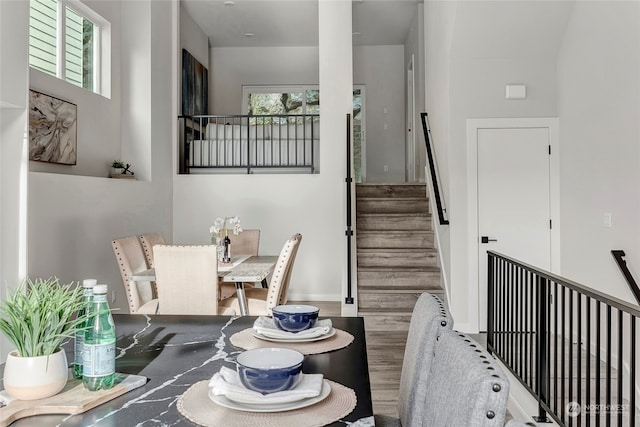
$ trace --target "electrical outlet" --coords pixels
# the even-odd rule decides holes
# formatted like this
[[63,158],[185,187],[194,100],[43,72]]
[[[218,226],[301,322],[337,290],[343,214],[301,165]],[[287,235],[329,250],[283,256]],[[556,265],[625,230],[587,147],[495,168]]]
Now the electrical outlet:
[[111,295],[111,304],[114,304],[116,300],[116,291],[114,290],[112,290]]
[[383,168],[384,172],[389,172],[389,167],[388,165],[384,165]]

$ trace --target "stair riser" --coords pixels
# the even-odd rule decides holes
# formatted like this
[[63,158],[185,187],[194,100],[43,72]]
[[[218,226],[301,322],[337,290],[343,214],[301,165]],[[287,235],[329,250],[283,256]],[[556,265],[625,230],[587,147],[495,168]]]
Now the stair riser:
[[395,272],[382,271],[368,272],[359,271],[357,276],[358,288],[377,287],[375,288],[385,287],[391,289],[407,289],[434,290],[441,291],[440,276],[440,272],[405,272],[394,274]]
[[410,313],[406,315],[393,315],[389,314],[383,315],[378,315],[363,313],[357,313],[364,317],[365,329],[367,331],[408,331],[410,319]]
[[383,252],[385,251],[375,252],[364,252],[360,251],[357,256],[357,263],[358,267],[423,267],[436,267],[437,263],[436,257],[434,253],[422,253],[417,251],[413,252],[399,253]]
[[412,312],[418,298],[421,294],[420,292],[412,293],[368,293],[365,291],[360,291],[358,294],[358,309],[364,311],[379,309],[397,309],[400,311]]
[[392,217],[381,215],[368,215],[358,215],[356,222],[356,228],[358,231],[375,230],[431,230],[431,221],[430,216],[425,215],[415,216],[406,216]]
[[411,197],[426,198],[426,189],[425,185],[400,185],[396,184],[392,185],[358,185],[356,188],[356,197]]
[[415,199],[387,200],[365,199],[363,200],[357,200],[357,212],[361,214],[364,213],[428,213],[428,204],[426,199]]
[[357,235],[357,244],[358,248],[433,248],[434,238],[433,233],[418,233],[414,232],[402,233],[388,233],[364,232],[359,232]]

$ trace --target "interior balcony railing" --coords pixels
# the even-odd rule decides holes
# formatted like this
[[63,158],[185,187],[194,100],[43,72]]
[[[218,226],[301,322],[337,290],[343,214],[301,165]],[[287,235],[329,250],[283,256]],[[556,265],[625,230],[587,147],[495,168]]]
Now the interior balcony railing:
[[639,423],[640,415],[637,405],[639,393],[637,340],[640,311],[637,306],[495,252],[488,251],[488,348],[513,374],[538,401],[537,421],[544,422],[550,417],[562,426],[634,426]]
[[180,116],[181,135],[179,153],[179,172],[183,174],[196,173],[319,173],[319,114],[275,115],[228,115]]

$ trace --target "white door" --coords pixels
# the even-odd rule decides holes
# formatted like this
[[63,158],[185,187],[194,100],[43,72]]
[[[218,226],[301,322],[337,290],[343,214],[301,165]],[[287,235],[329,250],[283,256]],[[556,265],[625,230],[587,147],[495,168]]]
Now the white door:
[[551,264],[550,160],[550,139],[549,128],[495,128],[477,129],[478,236],[479,308],[479,329],[485,331],[487,326],[487,250],[493,250],[546,270],[550,270]]

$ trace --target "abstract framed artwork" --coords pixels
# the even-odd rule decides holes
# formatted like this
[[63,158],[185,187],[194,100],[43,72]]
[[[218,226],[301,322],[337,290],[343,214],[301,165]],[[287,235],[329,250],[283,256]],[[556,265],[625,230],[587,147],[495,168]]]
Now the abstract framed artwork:
[[75,165],[77,160],[77,105],[30,89],[29,116],[29,160],[71,165]]
[[208,70],[185,49],[182,49],[182,114],[185,116],[204,115],[208,115]]

